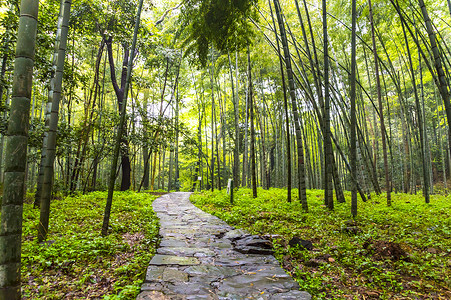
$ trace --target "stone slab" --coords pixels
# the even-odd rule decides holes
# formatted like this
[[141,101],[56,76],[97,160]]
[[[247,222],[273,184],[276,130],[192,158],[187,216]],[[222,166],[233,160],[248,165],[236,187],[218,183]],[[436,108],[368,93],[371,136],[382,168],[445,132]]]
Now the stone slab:
[[157,248],[157,253],[160,254],[168,255],[183,256],[195,256],[195,254],[203,253],[206,256],[211,256],[216,255],[214,251],[208,248],[186,247],[163,247],[158,249]]
[[156,254],[152,259],[150,262],[150,265],[156,265],[160,266],[165,265],[196,265],[200,263],[198,259],[193,257],[184,257],[168,255],[164,255]]
[[174,268],[166,268],[163,274],[163,281],[175,283],[176,282],[187,282],[188,280],[188,275],[187,273]]
[[195,266],[192,266],[185,269],[185,272],[191,276],[210,276],[220,278],[230,277],[235,275],[242,274],[237,269],[229,267],[224,267],[212,265],[199,265]]

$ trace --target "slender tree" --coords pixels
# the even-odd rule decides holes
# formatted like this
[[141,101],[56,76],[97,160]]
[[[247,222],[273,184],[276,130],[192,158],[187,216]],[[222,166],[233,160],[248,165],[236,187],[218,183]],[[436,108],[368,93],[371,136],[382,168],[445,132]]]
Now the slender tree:
[[386,131],[385,126],[384,114],[382,102],[381,86],[380,82],[379,67],[378,57],[376,43],[373,15],[371,0],[368,0],[369,10],[369,14],[371,29],[372,43],[374,60],[375,66],[376,88],[378,100],[380,121],[381,134],[383,155],[385,176],[385,185],[387,196],[387,205],[390,206],[391,204],[391,191],[389,174],[388,159],[386,138],[385,131]]
[[351,212],[354,217],[358,216],[357,215],[357,153],[356,149],[357,145],[356,132],[357,123],[356,102],[356,18],[357,20],[356,11],[356,0],[352,0],[352,10],[351,14],[352,18],[351,46],[351,65],[350,88],[351,86],[350,95],[350,117],[351,121],[350,136],[350,153],[351,175],[353,178],[351,185],[352,186],[351,205]]
[[15,63],[10,116],[7,133],[7,145],[5,153],[5,178],[2,202],[0,229],[0,300],[12,300],[21,299],[20,284],[21,241],[22,233],[22,217],[24,193],[26,160],[30,106],[32,87],[32,80],[35,52],[35,47],[39,1],[33,0],[22,0],[20,6],[20,12],[19,27],[17,35],[16,56]]
[[[234,161],[233,166],[233,178],[235,186],[239,186],[239,164],[240,160],[239,155],[239,142],[240,138],[239,121],[239,99],[238,94],[235,90],[235,86],[234,82],[232,64],[230,55],[228,52],[228,59],[229,65],[230,77],[232,92],[232,96],[234,111],[234,121],[235,137],[233,153],[233,157]],[[239,77],[236,77],[237,82]]]
[[324,109],[323,113],[324,131],[323,133],[324,137],[324,151],[325,155],[324,178],[325,200],[327,206],[330,210],[334,210],[333,195],[333,189],[332,182],[333,172],[332,174],[333,166],[333,153],[332,144],[330,136],[330,103],[329,80],[329,58],[327,26],[327,11],[326,0],[323,0],[322,3],[323,23],[324,67]]
[[[50,123],[50,119],[52,106],[54,87],[55,76],[53,75],[50,80],[50,87],[45,114],[45,125],[47,130],[44,133],[43,141],[41,151],[41,158],[38,171],[37,184],[36,188],[34,206],[35,208],[40,206],[42,188],[43,184],[44,172],[44,165],[46,161],[47,155],[48,134],[48,130]],[[57,67],[56,65],[58,52],[59,42],[61,38],[61,27],[63,23],[62,20],[63,16],[64,0],[60,0],[60,9],[57,24],[57,30],[55,40],[55,45],[52,64],[53,71],[55,71]]]
[[147,140],[149,137],[147,125],[148,125],[148,97],[149,99],[148,92],[144,93],[144,97],[143,122],[144,122],[143,127],[143,134],[146,141],[143,147],[143,155],[144,167],[142,183],[143,188],[146,190],[149,188],[149,159],[151,155],[150,156],[149,149],[149,142],[148,144]]
[[252,72],[252,68],[251,64],[250,51],[248,46],[247,52],[248,62],[248,72],[249,86],[248,84],[249,91],[248,98],[249,96],[250,116],[250,132],[251,136],[250,147],[251,170],[252,190],[253,194],[253,198],[257,198],[257,190],[256,167],[255,143],[255,137],[254,114],[254,106],[253,93]]
[[305,177],[304,160],[303,145],[300,126],[300,116],[298,111],[295,90],[293,71],[291,65],[291,58],[284,24],[279,3],[279,0],[274,0],[275,12],[277,17],[282,45],[283,46],[287,76],[292,107],[295,126],[295,130],[297,150],[298,167],[299,197],[303,208],[306,212],[308,208],[306,192]]
[[58,127],[58,116],[61,96],[66,47],[69,27],[69,22],[71,6],[71,0],[64,0],[63,7],[64,5],[63,12],[62,25],[57,27],[61,29],[60,39],[58,43],[58,52],[56,56],[56,69],[52,98],[53,96],[50,120],[47,145],[47,152],[46,159],[43,166],[44,170],[40,203],[40,221],[38,227],[38,241],[40,242],[46,239],[49,222],[50,204],[53,185],[54,164],[56,149],[56,139]]
[[409,65],[409,69],[411,77],[414,93],[419,129],[420,143],[420,149],[422,162],[423,166],[422,171],[423,169],[423,193],[425,198],[425,202],[428,203],[430,202],[429,191],[429,177],[426,154],[425,153],[425,142],[424,131],[423,114],[421,109],[419,97],[416,83],[415,74],[413,67],[412,56],[411,58],[410,48],[404,26],[402,23],[403,32],[405,40],[408,59]]
[[287,149],[286,153],[287,177],[287,201],[291,203],[291,189],[292,182],[291,159],[291,152],[288,146],[291,144],[290,138],[289,125],[288,103],[287,96],[287,91],[283,66],[283,62],[280,47],[279,38],[278,36],[270,0],[268,2],[270,8],[273,26],[275,35],[279,64],[280,68],[282,85],[283,95],[284,114],[286,134],[286,141]]
[[[215,109],[214,88],[214,79],[213,81],[214,73],[214,67],[213,48],[211,48],[211,62],[210,75],[211,97],[211,147],[212,151],[211,162],[211,191],[215,190],[214,189],[214,177],[215,157],[214,153],[215,149],[215,137],[216,139],[215,132],[216,127],[215,118]],[[219,171],[218,173],[218,178],[219,176]]]
[[248,137],[249,133],[249,128],[248,124],[249,118],[249,95],[248,93],[249,89],[246,89],[245,106],[245,124],[244,145],[243,162],[242,183],[243,188],[244,186],[248,187],[247,181],[249,170],[248,164],[249,157],[248,152],[249,144],[248,146],[249,141]]
[[121,114],[120,123],[117,132],[116,139],[116,143],[114,147],[113,159],[110,172],[110,176],[108,188],[108,194],[105,209],[103,222],[102,229],[102,235],[107,235],[108,231],[110,217],[115,183],[116,177],[116,172],[121,143],[123,136],[123,131],[125,130],[126,112],[127,99],[133,65],[133,61],[134,57],[140,21],[143,0],[140,0],[139,2],[135,24],[132,44],[130,52],[130,58],[128,62],[127,69],[126,83],[125,84],[122,105],[121,110]]

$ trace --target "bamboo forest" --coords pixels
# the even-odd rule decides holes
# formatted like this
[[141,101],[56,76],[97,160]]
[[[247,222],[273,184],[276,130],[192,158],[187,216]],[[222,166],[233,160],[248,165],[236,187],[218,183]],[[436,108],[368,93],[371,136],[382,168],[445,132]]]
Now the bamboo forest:
[[33,299],[300,299],[451,299],[451,46],[451,0],[0,0],[0,300]]

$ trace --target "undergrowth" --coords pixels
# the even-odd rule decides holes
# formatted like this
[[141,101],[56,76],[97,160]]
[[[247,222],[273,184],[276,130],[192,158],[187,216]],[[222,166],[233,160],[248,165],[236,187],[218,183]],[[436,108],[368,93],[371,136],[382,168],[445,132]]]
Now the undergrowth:
[[158,233],[158,222],[151,205],[156,196],[131,192],[115,192],[113,202],[109,235],[103,238],[100,234],[107,192],[94,192],[86,195],[72,196],[52,201],[51,207],[49,232],[47,242],[38,245],[36,239],[39,210],[32,208],[32,204],[24,204],[22,264],[22,295],[24,299],[135,299],[140,290],[148,263],[155,252]]
[[[430,204],[425,204],[422,195],[392,194],[393,202],[392,207],[387,207],[384,195],[372,195],[372,199],[365,203],[359,201],[359,210],[357,218],[353,220],[350,215],[350,194],[346,193],[346,204],[336,204],[335,211],[331,212],[323,205],[324,200],[322,190],[307,190],[309,213],[304,213],[299,202],[296,198],[297,190],[293,191],[294,202],[290,203],[286,202],[286,190],[280,189],[258,190],[258,198],[253,199],[251,189],[240,189],[235,194],[233,206],[225,191],[204,192],[195,194],[191,198],[194,204],[206,211],[220,217],[231,225],[249,230],[252,234],[269,234],[280,235],[273,240],[276,256],[283,266],[300,284],[301,288],[311,293],[315,299],[451,299],[451,196],[432,195]],[[288,241],[294,237],[312,241],[314,249],[310,251],[297,247],[290,247]]]

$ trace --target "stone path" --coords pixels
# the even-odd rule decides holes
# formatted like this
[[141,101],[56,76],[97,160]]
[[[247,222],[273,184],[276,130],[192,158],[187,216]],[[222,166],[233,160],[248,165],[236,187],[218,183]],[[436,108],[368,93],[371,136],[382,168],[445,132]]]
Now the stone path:
[[148,268],[145,281],[137,300],[158,299],[258,299],[290,299],[307,300],[312,298],[308,293],[299,291],[299,286],[279,265],[278,261],[270,254],[272,251],[268,241],[257,236],[252,236],[242,230],[235,230],[220,219],[204,212],[189,202],[190,193],[179,192],[164,195],[153,202],[153,207],[160,220],[160,228],[161,242],[156,254],[152,259]]

